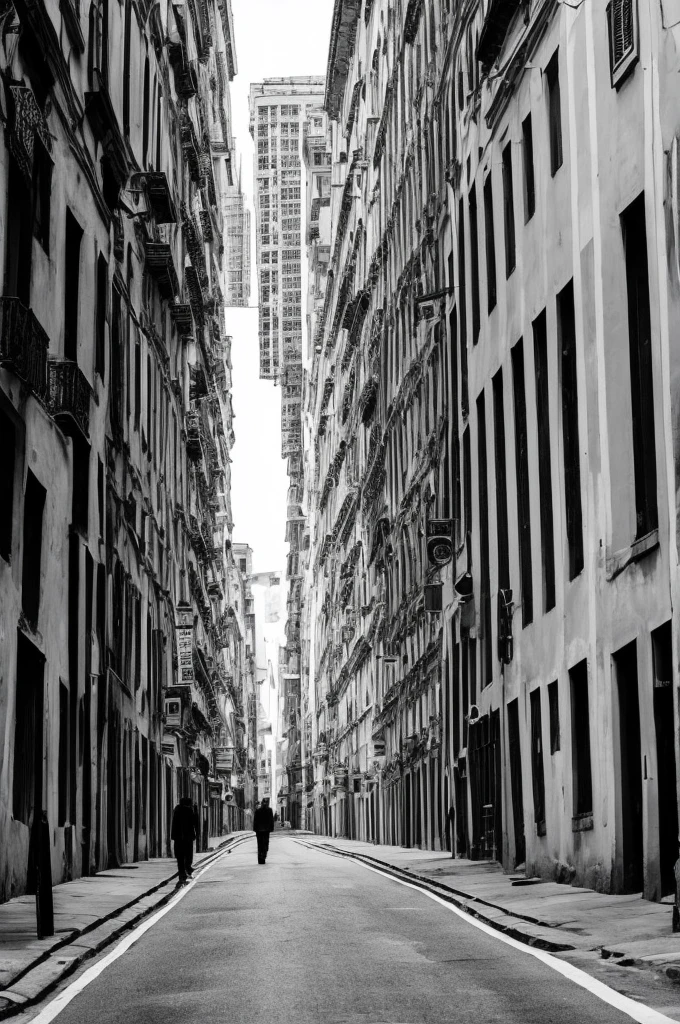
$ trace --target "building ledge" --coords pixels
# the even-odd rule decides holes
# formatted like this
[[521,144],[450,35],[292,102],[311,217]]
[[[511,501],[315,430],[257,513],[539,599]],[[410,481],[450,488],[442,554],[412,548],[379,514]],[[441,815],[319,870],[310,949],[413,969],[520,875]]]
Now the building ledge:
[[659,547],[659,538],[658,527],[633,542],[630,546],[620,550],[607,557],[606,564],[606,577],[608,581],[612,581],[631,564],[638,561]]
[[572,832],[583,832],[593,830],[594,826],[592,812],[588,812],[572,816]]

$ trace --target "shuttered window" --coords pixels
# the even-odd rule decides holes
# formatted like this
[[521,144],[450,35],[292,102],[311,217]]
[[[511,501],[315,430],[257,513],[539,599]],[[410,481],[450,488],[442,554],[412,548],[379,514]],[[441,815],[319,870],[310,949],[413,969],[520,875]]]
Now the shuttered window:
[[637,15],[635,0],[610,0],[607,9],[610,57],[610,64],[612,87],[618,87],[637,62],[638,56],[638,44]]

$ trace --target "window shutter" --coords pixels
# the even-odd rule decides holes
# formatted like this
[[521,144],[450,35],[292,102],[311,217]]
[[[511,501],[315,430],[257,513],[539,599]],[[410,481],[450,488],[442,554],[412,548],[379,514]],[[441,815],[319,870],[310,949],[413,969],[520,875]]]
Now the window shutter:
[[607,9],[610,51],[610,67],[613,86],[617,86],[637,62],[638,48],[636,12],[634,5],[637,0],[610,0]]

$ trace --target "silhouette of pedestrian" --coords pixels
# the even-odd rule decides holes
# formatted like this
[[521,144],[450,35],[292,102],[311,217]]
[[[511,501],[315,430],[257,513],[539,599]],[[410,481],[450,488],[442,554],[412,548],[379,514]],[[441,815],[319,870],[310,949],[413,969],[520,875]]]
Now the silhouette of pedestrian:
[[258,808],[256,809],[253,821],[253,827],[256,833],[258,852],[258,864],[265,864],[266,858],[269,847],[269,842],[270,834],[274,828],[274,815],[269,804],[269,799],[265,797]]
[[196,835],[195,818],[190,797],[181,797],[179,804],[174,808],[171,831],[171,838],[174,844],[174,853],[177,860],[179,880],[177,884],[182,885],[186,884],[188,876],[192,875],[193,845]]

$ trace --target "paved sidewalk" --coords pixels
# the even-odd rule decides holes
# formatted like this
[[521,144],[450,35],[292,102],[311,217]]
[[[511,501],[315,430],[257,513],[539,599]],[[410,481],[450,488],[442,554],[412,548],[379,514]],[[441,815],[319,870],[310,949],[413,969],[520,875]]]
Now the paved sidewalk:
[[[171,858],[154,858],[147,861],[135,862],[55,886],[53,890],[55,935],[41,940],[36,937],[35,896],[21,896],[0,905],[0,1019],[37,1000],[84,960],[98,952],[151,911],[166,902],[175,891],[177,874],[176,861]],[[254,836],[252,832],[245,830],[209,840],[210,849],[193,857],[195,868],[214,859],[222,850]]]
[[516,875],[506,875],[499,863],[452,859],[448,853],[371,844],[352,840],[316,836],[303,841],[330,847],[416,878],[490,925],[524,942],[558,953],[595,951],[605,958],[615,958],[620,965],[651,968],[680,983],[680,935],[671,932],[672,905],[644,901],[640,895],[607,895],[588,889]]

